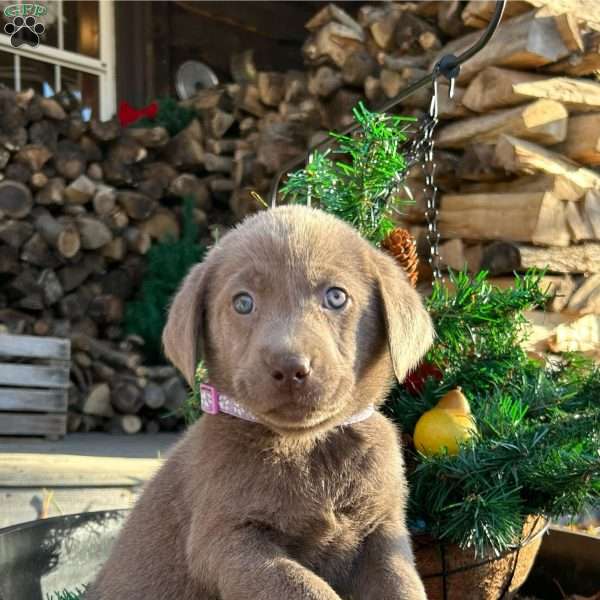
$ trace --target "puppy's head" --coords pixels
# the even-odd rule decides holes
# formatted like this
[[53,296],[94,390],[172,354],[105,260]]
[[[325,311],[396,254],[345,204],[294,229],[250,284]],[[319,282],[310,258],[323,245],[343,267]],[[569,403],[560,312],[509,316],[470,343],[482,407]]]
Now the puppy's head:
[[391,385],[393,372],[401,382],[431,344],[433,332],[431,322],[420,300],[395,260],[374,248],[349,225],[319,210],[300,206],[286,206],[258,213],[224,236],[210,251],[203,262],[192,269],[174,299],[163,336],[166,354],[191,384],[198,359],[204,358],[213,385],[248,408],[266,425],[280,433],[299,433],[323,429],[339,423],[368,404],[382,402]]

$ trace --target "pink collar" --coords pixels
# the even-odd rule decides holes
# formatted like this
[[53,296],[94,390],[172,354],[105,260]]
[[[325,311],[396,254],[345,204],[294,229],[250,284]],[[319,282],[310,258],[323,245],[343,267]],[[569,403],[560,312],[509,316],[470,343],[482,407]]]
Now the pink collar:
[[[215,415],[220,413],[224,413],[251,422],[259,422],[259,420],[248,410],[229,397],[218,392],[214,386],[206,384],[200,384],[201,407],[203,412],[209,414]],[[365,420],[371,416],[375,411],[374,405],[369,405],[368,407],[351,416],[339,426],[348,426]]]

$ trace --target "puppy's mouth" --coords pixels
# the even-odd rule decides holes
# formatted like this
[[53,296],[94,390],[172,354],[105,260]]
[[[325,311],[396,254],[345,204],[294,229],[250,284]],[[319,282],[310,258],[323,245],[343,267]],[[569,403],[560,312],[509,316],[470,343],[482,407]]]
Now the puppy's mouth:
[[317,385],[308,390],[294,390],[286,392],[261,394],[253,395],[248,388],[253,388],[240,380],[238,387],[242,393],[248,407],[256,416],[263,423],[277,430],[288,432],[305,432],[322,428],[338,418],[344,407],[344,403],[340,401],[340,389],[349,389],[349,382],[340,380],[331,393],[325,395],[321,386]]

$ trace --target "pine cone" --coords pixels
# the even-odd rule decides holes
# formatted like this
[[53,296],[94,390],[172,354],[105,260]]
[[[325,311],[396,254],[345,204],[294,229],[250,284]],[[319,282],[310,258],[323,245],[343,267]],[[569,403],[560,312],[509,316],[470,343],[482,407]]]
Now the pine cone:
[[418,267],[419,259],[417,253],[416,242],[412,235],[406,229],[398,228],[394,228],[386,237],[382,243],[382,247],[388,251],[398,262],[404,268],[413,287],[416,287],[418,276]]

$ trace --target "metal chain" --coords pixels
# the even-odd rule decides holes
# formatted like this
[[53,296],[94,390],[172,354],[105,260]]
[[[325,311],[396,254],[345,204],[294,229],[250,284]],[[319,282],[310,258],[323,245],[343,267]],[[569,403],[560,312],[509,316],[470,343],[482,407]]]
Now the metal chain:
[[424,178],[424,186],[423,190],[426,201],[425,217],[427,222],[427,238],[430,249],[429,262],[431,266],[434,279],[438,281],[442,280],[442,276],[440,264],[439,246],[440,234],[437,226],[438,212],[438,189],[435,183],[436,164],[434,160],[434,134],[438,119],[438,89],[437,78],[434,78],[432,95],[428,118],[423,121],[422,129],[419,136],[422,140],[422,167]]

